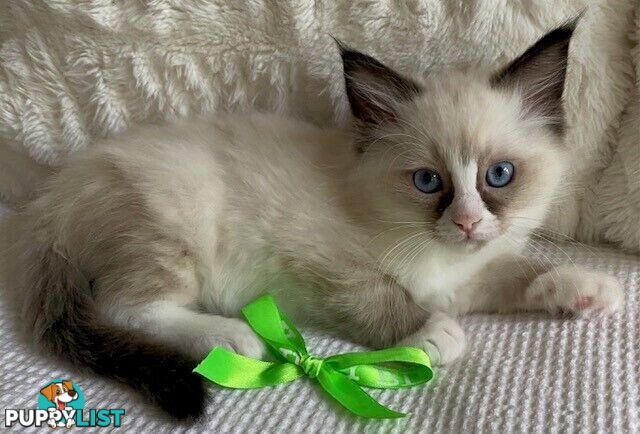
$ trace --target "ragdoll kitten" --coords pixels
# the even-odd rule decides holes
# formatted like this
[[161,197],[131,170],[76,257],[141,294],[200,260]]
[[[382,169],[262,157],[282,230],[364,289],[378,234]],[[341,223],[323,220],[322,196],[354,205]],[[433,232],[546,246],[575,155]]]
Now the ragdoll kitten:
[[524,258],[517,253],[530,231],[539,226],[563,182],[563,112],[560,104],[572,25],[551,32],[496,76],[448,70],[414,82],[365,55],[341,46],[347,94],[356,123],[352,132],[327,129],[273,115],[226,115],[138,129],[96,146],[73,160],[51,179],[42,195],[14,218],[9,233],[14,239],[4,274],[16,279],[10,285],[20,306],[21,322],[39,344],[60,355],[133,386],[177,418],[201,414],[204,400],[203,383],[190,370],[212,347],[220,345],[253,357],[263,356],[264,346],[239,317],[240,308],[265,291],[273,292],[281,305],[297,322],[323,326],[363,344],[379,347],[401,344],[424,348],[437,362],[446,363],[462,355],[466,342],[455,315],[470,311],[565,310],[587,312],[619,308],[623,297],[617,281],[606,275],[566,266],[553,268],[541,258]]

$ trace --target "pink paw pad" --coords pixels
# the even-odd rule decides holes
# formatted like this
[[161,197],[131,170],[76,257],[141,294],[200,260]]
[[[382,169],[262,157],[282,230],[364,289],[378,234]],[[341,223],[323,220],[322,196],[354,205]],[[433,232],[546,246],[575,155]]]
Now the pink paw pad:
[[574,306],[575,310],[583,310],[588,308],[592,306],[594,301],[594,297],[580,297],[575,301]]

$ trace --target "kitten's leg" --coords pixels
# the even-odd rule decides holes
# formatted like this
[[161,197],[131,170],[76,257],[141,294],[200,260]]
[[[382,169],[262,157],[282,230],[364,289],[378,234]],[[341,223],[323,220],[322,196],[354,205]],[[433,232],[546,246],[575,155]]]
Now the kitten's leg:
[[520,310],[547,310],[551,312],[565,311],[583,314],[598,311],[615,311],[621,307],[623,299],[621,287],[616,279],[604,273],[594,272],[580,267],[564,265],[556,268],[546,265],[537,264],[529,258],[521,257],[501,258],[491,263],[471,282],[459,290],[457,294],[467,305],[465,310],[475,311],[508,312]]
[[[363,283],[356,288],[325,296],[323,302],[316,305],[326,307],[320,313],[325,316],[323,323],[327,327],[332,326],[356,341],[376,347],[382,348],[394,345],[404,345],[415,346],[424,350],[428,353],[435,364],[449,363],[463,354],[466,345],[464,333],[455,318],[440,312],[430,313],[418,306],[404,288],[393,281],[379,279]],[[329,314],[326,309],[331,309]]]
[[155,338],[183,351],[199,360],[206,356],[216,346],[224,347],[232,351],[254,358],[262,358],[266,353],[266,348],[263,343],[245,322],[239,319],[197,312],[172,301],[165,300],[127,308],[119,311],[116,315],[110,314],[109,318],[115,318],[120,325],[135,327]]

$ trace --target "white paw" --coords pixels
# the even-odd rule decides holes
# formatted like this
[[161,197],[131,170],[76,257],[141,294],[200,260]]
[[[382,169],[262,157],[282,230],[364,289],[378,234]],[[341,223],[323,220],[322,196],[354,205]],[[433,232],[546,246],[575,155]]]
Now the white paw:
[[246,356],[254,358],[261,358],[267,354],[267,348],[265,344],[245,322],[241,320],[235,320],[238,321],[237,329],[234,330],[229,337],[229,342],[233,351]]
[[268,353],[266,345],[255,333],[248,324],[241,320],[236,318],[225,318],[223,323],[217,323],[215,328],[208,333],[204,335],[194,344],[195,356],[201,358],[205,356],[215,347],[222,347],[239,354],[256,359],[263,359]]
[[466,340],[464,332],[457,321],[453,318],[443,313],[437,313],[433,314],[422,328],[412,335],[409,336],[398,343],[399,346],[413,346],[424,350],[429,356],[433,365],[441,365],[450,363],[456,360],[464,353],[466,346]]
[[70,428],[75,425],[75,420],[71,418],[69,418],[68,420],[67,418],[66,427],[69,428]]
[[581,268],[564,266],[549,271],[537,277],[531,284],[525,293],[529,303],[554,313],[563,312],[568,312],[576,314],[588,314],[600,311],[609,313],[618,310],[622,305],[624,297],[621,286],[615,278],[604,273],[594,272]]

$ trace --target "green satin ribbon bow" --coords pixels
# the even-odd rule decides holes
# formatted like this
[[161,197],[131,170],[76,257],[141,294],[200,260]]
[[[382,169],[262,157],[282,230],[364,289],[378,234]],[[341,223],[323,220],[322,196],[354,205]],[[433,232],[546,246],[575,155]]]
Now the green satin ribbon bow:
[[367,418],[396,418],[406,416],[382,405],[361,389],[360,386],[382,389],[408,387],[428,382],[433,376],[429,358],[423,350],[410,347],[398,347],[377,351],[345,353],[322,359],[311,356],[308,352],[302,336],[287,317],[279,311],[271,295],[266,294],[244,307],[242,311],[250,326],[267,344],[279,361],[269,362],[249,358],[229,351],[221,347],[215,347],[194,370],[209,380],[225,387],[241,389],[261,388],[290,382],[305,375],[318,381],[327,392],[351,412]]

